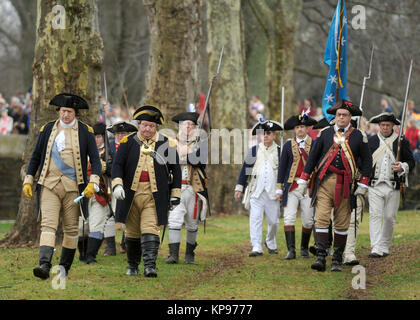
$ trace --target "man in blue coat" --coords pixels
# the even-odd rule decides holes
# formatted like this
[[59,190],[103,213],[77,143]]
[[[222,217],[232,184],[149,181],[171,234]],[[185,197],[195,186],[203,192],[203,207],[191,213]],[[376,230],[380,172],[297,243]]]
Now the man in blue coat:
[[[66,276],[72,264],[78,242],[78,224],[81,208],[84,218],[88,219],[88,200],[93,196],[95,191],[99,191],[99,182],[102,168],[92,128],[77,119],[78,110],[90,108],[87,103],[82,97],[67,93],[56,95],[49,104],[56,106],[59,113],[59,119],[48,123],[41,127],[37,142],[29,163],[23,185],[23,192],[27,198],[32,198],[32,185],[36,174],[40,168],[39,178],[37,182],[37,208],[42,217],[40,243],[39,260],[40,266],[33,270],[35,276],[44,279],[48,279],[51,266],[51,260],[54,252],[56,231],[58,226],[60,210],[63,214],[62,219],[64,235],[60,263],[64,267]],[[81,201],[81,205],[76,204],[72,201],[83,193],[85,197]],[[92,167],[92,171],[89,180],[87,175],[88,167],[88,156]]]
[[358,116],[362,114],[359,108],[353,105],[350,101],[342,100],[326,111],[330,114],[335,115],[336,124],[321,131],[311,151],[303,172],[297,183],[299,184],[298,190],[303,196],[306,191],[308,181],[312,173],[315,180],[312,197],[312,203],[315,207],[315,236],[317,260],[310,267],[321,272],[326,270],[326,250],[328,246],[328,229],[330,222],[331,212],[334,208],[334,250],[331,271],[342,271],[342,258],[347,239],[347,232],[350,223],[351,209],[356,207],[356,196],[365,194],[367,190],[372,167],[372,157],[369,149],[366,135],[352,126],[350,122],[352,116]]
[[143,256],[145,277],[157,277],[156,268],[156,261],[160,242],[159,238],[161,226],[166,226],[168,222],[168,213],[170,206],[180,204],[181,190],[181,172],[178,155],[175,145],[168,138],[157,132],[157,126],[164,123],[163,116],[159,109],[153,106],[142,106],[133,114],[133,119],[139,121],[139,131],[123,138],[114,159],[112,169],[112,184],[114,195],[117,200],[116,215],[116,222],[126,223],[126,242],[128,266],[127,275],[137,275],[141,256]]
[[295,130],[295,137],[284,144],[282,151],[278,172],[277,183],[281,185],[276,188],[281,190],[281,194],[277,198],[283,202],[281,204],[284,208],[284,229],[286,242],[288,250],[285,260],[296,259],[295,242],[295,224],[298,208],[300,207],[302,222],[302,233],[300,250],[302,258],[309,258],[309,254],[308,247],[313,225],[313,208],[311,208],[311,199],[307,193],[302,197],[300,193],[296,190],[298,186],[297,181],[302,173],[313,143],[311,138],[307,134],[309,126],[312,126],[318,122],[304,114],[291,116],[286,122],[284,128],[286,130]]

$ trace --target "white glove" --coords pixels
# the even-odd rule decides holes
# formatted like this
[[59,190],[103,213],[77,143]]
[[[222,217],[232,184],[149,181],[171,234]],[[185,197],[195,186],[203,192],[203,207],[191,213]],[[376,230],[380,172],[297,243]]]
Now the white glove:
[[298,184],[297,191],[302,197],[304,197],[307,189],[307,185],[305,184]]
[[124,200],[125,198],[125,193],[123,187],[121,185],[117,185],[114,189],[113,193],[114,193],[115,198],[118,200]]
[[355,192],[354,191],[354,196],[360,195],[363,196],[365,195],[367,190],[369,189],[364,187],[358,186]]

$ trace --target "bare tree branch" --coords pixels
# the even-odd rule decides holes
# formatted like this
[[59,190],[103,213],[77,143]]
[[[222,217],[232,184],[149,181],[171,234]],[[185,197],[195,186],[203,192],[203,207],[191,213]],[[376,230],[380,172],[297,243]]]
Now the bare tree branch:
[[264,0],[260,0],[256,1],[252,0],[246,0],[249,5],[254,15],[259,23],[265,34],[268,41],[270,42],[271,36],[271,34],[270,30],[272,30],[273,22],[274,17],[271,11],[267,6]]

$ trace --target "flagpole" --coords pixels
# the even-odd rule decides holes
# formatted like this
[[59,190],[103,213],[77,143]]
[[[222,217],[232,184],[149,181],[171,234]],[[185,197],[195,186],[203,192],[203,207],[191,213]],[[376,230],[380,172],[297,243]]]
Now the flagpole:
[[343,4],[344,0],[341,0],[340,11],[340,29],[338,42],[339,50],[337,58],[337,63],[339,67],[338,70],[337,80],[336,91],[336,104],[338,101],[339,95],[340,75],[341,70],[340,61],[339,61],[341,58],[341,42],[343,23],[344,8]]

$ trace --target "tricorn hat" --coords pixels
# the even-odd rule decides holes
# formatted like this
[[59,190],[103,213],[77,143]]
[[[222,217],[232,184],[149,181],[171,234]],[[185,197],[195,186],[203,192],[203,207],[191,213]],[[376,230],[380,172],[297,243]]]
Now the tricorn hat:
[[139,120],[139,121],[143,120],[157,123],[158,124],[164,124],[164,119],[163,115],[159,109],[153,106],[147,105],[139,107],[134,113],[133,116],[134,121],[135,120]]
[[198,117],[199,119],[200,114],[196,112],[182,112],[172,117],[172,121],[178,123],[182,121],[186,121],[189,120],[193,122],[193,123],[197,125]]
[[303,111],[302,114],[298,115],[294,115],[289,118],[284,125],[284,130],[291,130],[300,125],[311,126],[312,126],[318,123],[315,119],[311,118],[308,116],[309,110],[307,112]]
[[112,125],[113,126],[107,128],[108,131],[115,134],[115,133],[120,132],[137,132],[138,130],[138,129],[135,125],[124,120],[116,122]]
[[328,109],[327,108],[327,113],[330,114],[335,115],[338,109],[343,109],[348,110],[351,114],[353,116],[360,116],[362,115],[362,111],[360,110],[358,106],[352,104],[352,102],[347,100],[342,99],[342,100],[338,102],[333,106]]
[[262,121],[260,120],[258,123],[253,126],[251,133],[252,135],[256,135],[257,131],[257,130],[272,131],[276,131],[283,130],[280,123],[277,122],[272,120],[268,120]]
[[84,99],[79,96],[73,94],[67,93],[62,93],[57,95],[51,100],[49,104],[52,105],[59,107],[63,107],[72,108],[76,110],[83,109],[89,109],[89,105],[88,104]]
[[394,114],[387,112],[385,112],[373,117],[368,121],[371,123],[378,123],[387,121],[388,122],[392,122],[397,125],[400,125],[400,120],[397,119]]
[[325,117],[323,118],[316,123],[313,127],[314,130],[318,129],[322,129],[328,126],[331,126],[330,122],[328,122],[328,121]]
[[104,123],[98,122],[100,123],[97,123],[93,125],[94,135],[105,135],[105,131],[106,127]]

